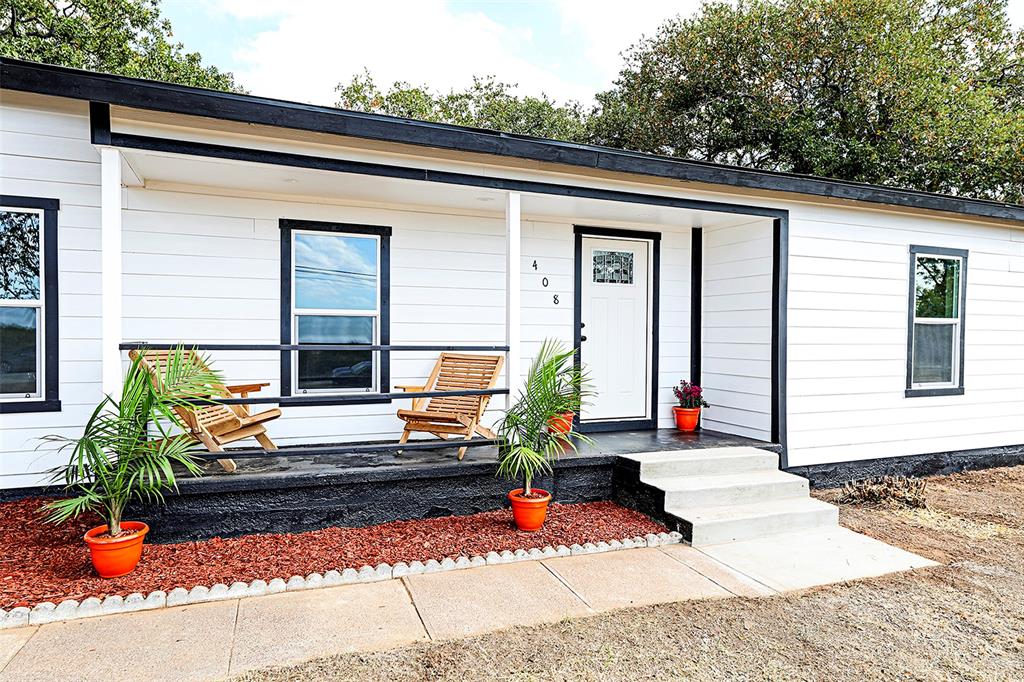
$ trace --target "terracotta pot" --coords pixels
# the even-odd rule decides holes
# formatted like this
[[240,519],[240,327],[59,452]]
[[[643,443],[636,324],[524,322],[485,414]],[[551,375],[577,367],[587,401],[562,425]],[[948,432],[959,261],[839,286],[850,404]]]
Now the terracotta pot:
[[553,416],[549,419],[548,424],[549,428],[553,431],[565,434],[571,430],[575,413],[571,411]]
[[701,408],[684,408],[676,406],[673,410],[675,421],[678,429],[685,432],[692,432],[696,430],[700,418]]
[[512,507],[513,515],[517,528],[521,531],[533,532],[539,530],[545,521],[547,508],[552,496],[547,491],[534,487],[530,491],[540,497],[522,498],[523,488],[512,490],[508,495]]
[[101,537],[109,528],[105,525],[93,528],[85,534],[84,539],[89,547],[93,565],[97,573],[104,578],[113,578],[128,574],[134,570],[141,557],[144,539],[149,529],[148,525],[142,522],[127,521],[121,523],[121,529],[133,532],[117,537]]

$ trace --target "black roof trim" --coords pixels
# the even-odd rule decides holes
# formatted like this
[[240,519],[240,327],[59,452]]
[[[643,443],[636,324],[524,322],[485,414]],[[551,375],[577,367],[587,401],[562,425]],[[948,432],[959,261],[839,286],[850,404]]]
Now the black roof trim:
[[705,162],[687,160],[450,125],[446,125],[218,91],[34,63],[0,57],[0,82],[3,88],[151,110],[421,146],[510,157],[692,182],[801,194],[970,215],[978,217],[1024,222],[1024,205],[1011,204],[786,173],[761,171]]

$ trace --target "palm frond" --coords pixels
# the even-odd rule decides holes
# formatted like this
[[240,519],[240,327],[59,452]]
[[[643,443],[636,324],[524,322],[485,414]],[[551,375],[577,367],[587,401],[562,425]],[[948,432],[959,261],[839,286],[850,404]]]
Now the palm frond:
[[[100,512],[109,526],[116,526],[128,501],[161,502],[168,491],[177,490],[177,481],[173,465],[179,465],[192,475],[201,475],[199,461],[188,452],[193,442],[182,433],[186,428],[173,408],[209,399],[211,384],[224,383],[219,373],[207,368],[208,361],[196,362],[196,352],[178,345],[152,375],[143,364],[141,352],[133,359],[124,378],[120,396],[104,396],[91,415],[78,439],[48,435],[44,440],[72,449],[69,462],[51,472],[53,483],[62,485],[71,497],[44,505],[47,522],[62,523],[88,511]],[[150,439],[151,427],[156,431],[158,438]]]
[[594,394],[587,373],[576,363],[574,350],[565,348],[558,340],[546,339],[530,365],[522,389],[498,426],[499,446],[499,475],[515,480],[523,480],[525,489],[538,476],[552,471],[552,463],[566,450],[576,451],[578,442],[591,442],[586,436],[571,430],[565,434],[550,428],[551,419],[567,412],[579,412],[586,399]]

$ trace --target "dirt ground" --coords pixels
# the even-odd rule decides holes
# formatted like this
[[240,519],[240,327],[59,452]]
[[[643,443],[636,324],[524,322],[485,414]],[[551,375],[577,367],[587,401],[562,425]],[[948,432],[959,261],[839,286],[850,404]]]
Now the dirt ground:
[[[841,523],[852,529],[946,564],[940,567],[767,598],[696,601],[626,610],[534,628],[518,628],[465,640],[423,644],[387,652],[329,657],[294,667],[250,673],[245,680],[508,680],[641,680],[664,679],[725,680],[1024,680],[1024,466],[958,474],[929,480],[926,511],[842,506]],[[835,491],[821,491],[817,496],[833,502]]]

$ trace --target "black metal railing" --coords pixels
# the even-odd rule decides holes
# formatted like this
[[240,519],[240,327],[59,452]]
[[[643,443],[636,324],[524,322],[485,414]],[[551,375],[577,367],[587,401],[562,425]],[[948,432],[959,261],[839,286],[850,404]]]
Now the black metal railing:
[[[470,351],[509,352],[509,345],[375,345],[353,344],[225,344],[149,343],[141,342],[122,342],[119,347],[120,351],[141,350],[173,350],[179,347],[199,351],[246,351],[283,352],[309,350],[323,351],[328,350],[354,350],[400,352],[463,352]],[[287,396],[268,396],[237,398],[210,398],[204,403],[233,404],[280,404],[290,406],[321,406],[351,403],[365,403],[369,400],[377,399],[383,402],[392,400],[443,396],[448,397],[498,395],[508,395],[510,390],[505,388],[440,391],[360,393],[346,394]]]

